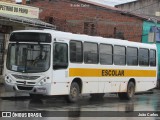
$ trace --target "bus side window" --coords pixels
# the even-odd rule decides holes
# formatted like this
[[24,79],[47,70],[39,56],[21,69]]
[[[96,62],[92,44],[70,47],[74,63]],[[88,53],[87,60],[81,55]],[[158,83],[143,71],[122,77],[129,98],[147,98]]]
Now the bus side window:
[[84,42],[84,62],[90,64],[97,64],[99,62],[98,57],[98,44],[96,43]]
[[73,63],[82,63],[83,61],[83,51],[82,42],[78,41],[72,41],[74,40],[70,41],[70,61]]
[[127,65],[133,66],[137,66],[138,64],[138,48],[132,47],[127,47]]
[[100,64],[107,65],[112,65],[113,63],[113,49],[112,45],[106,44],[100,44],[99,50],[100,56]]
[[139,51],[139,65],[142,66],[149,66],[149,50],[145,48],[140,48]]
[[116,45],[114,47],[114,64],[117,65],[125,65],[126,63],[126,48],[124,46],[120,46]]
[[53,67],[54,69],[58,69],[67,68],[68,66],[68,48],[67,44],[63,43],[54,43],[53,54]]
[[150,66],[156,66],[156,50],[150,50]]

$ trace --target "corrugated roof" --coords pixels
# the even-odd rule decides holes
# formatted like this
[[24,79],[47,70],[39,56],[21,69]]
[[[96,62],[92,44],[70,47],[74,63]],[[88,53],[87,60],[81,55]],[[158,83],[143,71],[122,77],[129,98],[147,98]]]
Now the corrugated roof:
[[[160,22],[160,18],[155,16],[151,16],[143,14],[131,13],[127,13],[129,14],[142,19],[145,20],[150,21],[150,19],[155,19],[159,24]],[[152,20],[151,22],[153,22]]]
[[139,0],[133,0],[135,1],[131,1],[129,2],[116,5],[115,4],[115,8],[117,6],[121,6],[122,5],[134,3],[138,1]]
[[0,13],[0,20],[4,20],[11,21],[19,23],[21,23],[33,26],[45,28],[51,29],[55,29],[57,27],[53,26],[55,25],[49,24],[38,19],[32,18],[23,17],[9,14],[6,14]]
[[120,9],[110,6],[102,4],[95,2],[94,2],[87,0],[78,0],[78,1],[90,4],[101,7],[111,10],[118,11],[122,11]]

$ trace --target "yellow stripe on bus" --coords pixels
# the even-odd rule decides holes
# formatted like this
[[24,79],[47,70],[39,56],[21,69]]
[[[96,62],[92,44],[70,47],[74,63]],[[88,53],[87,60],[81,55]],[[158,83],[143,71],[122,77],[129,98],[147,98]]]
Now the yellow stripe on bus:
[[77,76],[84,77],[156,77],[156,70],[136,70],[120,69],[98,69],[82,68],[70,68],[69,71],[69,77],[73,77]]

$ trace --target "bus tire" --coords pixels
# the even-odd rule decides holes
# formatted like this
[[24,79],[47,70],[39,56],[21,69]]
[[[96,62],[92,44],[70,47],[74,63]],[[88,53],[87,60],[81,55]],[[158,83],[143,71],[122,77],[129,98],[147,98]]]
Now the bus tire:
[[90,94],[92,100],[93,99],[102,99],[104,97],[105,93],[93,93],[95,94]]
[[67,102],[72,103],[74,103],[78,101],[79,100],[80,90],[79,86],[77,82],[73,82],[71,85],[70,90],[70,92],[68,96],[67,97]]
[[119,98],[123,100],[130,100],[134,97],[135,91],[135,84],[133,82],[129,82],[127,88],[127,92],[125,93],[118,93]]

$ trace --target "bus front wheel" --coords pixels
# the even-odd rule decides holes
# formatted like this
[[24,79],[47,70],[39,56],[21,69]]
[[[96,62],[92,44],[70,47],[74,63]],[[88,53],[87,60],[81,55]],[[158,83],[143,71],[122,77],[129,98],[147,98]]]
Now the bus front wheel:
[[130,100],[134,97],[135,91],[135,84],[133,82],[129,82],[127,88],[127,92],[125,93],[118,93],[119,98],[123,100]]
[[71,85],[70,89],[70,93],[67,97],[67,101],[71,103],[77,102],[79,98],[80,93],[80,89],[78,83],[77,82],[73,82]]

